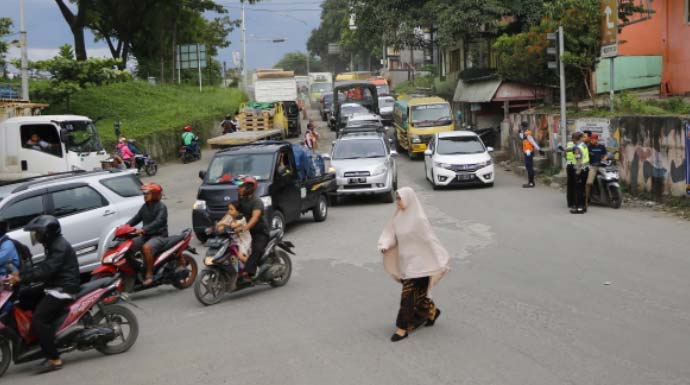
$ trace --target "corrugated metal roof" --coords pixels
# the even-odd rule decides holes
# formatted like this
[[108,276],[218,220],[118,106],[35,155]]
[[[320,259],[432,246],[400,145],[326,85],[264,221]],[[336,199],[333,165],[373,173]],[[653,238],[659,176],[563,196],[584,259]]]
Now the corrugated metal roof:
[[524,101],[542,99],[544,98],[546,92],[544,88],[526,85],[517,83],[505,82],[497,90],[493,101]]
[[453,100],[454,102],[477,103],[491,102],[502,82],[501,80],[491,80],[467,83],[459,79],[455,92]]

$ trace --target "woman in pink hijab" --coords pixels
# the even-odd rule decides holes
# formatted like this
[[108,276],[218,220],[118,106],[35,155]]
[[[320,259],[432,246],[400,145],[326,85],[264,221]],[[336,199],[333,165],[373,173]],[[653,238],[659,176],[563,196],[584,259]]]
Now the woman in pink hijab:
[[382,252],[385,270],[397,281],[403,284],[400,308],[396,322],[397,329],[390,339],[394,342],[407,338],[409,332],[423,325],[433,326],[441,313],[432,300],[429,291],[448,271],[449,255],[433,232],[431,225],[415,192],[410,187],[404,187],[396,191],[397,208],[393,217],[386,225],[378,241],[378,249]]

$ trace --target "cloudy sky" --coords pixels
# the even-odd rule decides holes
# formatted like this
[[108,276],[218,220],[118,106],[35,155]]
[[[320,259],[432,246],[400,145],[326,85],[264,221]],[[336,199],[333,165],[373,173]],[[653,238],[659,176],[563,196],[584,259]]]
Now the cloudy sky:
[[[247,46],[248,66],[251,68],[272,67],[285,53],[293,51],[306,51],[306,42],[312,29],[318,27],[320,14],[320,4],[323,0],[266,0],[256,5],[247,5],[246,20],[248,41]],[[24,0],[30,60],[40,60],[54,56],[59,46],[66,43],[73,44],[72,35],[54,0]],[[0,0],[0,17],[9,17],[14,20],[15,30],[19,30],[19,0]],[[228,67],[232,67],[232,51],[240,51],[241,44],[239,28],[229,36],[231,44],[229,48],[220,51],[218,60],[227,62]],[[87,31],[87,52],[90,57],[109,57],[109,52],[104,42],[93,42],[93,35]],[[241,17],[240,0],[216,0],[216,2],[227,7],[233,20]],[[288,38],[286,43],[274,43],[252,40],[266,38]],[[18,58],[18,52],[15,48],[9,55]]]

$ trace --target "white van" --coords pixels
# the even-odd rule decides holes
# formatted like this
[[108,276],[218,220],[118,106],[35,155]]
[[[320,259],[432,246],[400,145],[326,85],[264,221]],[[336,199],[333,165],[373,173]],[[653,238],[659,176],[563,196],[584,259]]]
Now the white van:
[[72,115],[45,115],[43,116],[28,116],[11,118],[0,122],[0,180],[8,181],[50,174],[82,170],[89,171],[101,169],[103,161],[109,158],[108,153],[103,149],[96,127],[88,117]]

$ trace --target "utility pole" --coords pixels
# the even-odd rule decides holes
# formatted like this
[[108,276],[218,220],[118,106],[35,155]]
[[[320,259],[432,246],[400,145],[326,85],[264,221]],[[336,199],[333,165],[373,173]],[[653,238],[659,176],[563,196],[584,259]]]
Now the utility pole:
[[25,22],[24,4],[24,0],[20,0],[20,34],[21,56],[21,79],[22,95],[22,99],[28,101],[29,99],[29,87],[28,64],[27,36]]
[[562,59],[562,55],[564,54],[564,30],[562,26],[559,26],[558,32],[559,50],[559,66],[560,88],[560,103],[561,117],[559,134],[560,132],[561,145],[565,148],[566,144],[567,128],[566,103],[566,87],[565,68],[565,64]]
[[306,53],[307,58],[306,63],[306,75],[308,76],[310,72],[310,54],[308,49]]
[[243,85],[246,91],[248,91],[247,66],[246,41],[246,32],[245,9],[245,4],[243,0],[241,2],[241,10],[242,14],[241,21],[241,29],[242,51],[242,73]]

